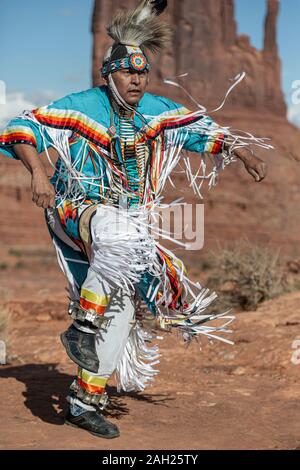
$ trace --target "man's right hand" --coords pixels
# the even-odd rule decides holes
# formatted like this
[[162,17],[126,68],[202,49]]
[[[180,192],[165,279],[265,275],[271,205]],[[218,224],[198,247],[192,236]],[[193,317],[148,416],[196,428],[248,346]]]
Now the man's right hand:
[[53,186],[49,181],[45,167],[36,148],[28,144],[16,144],[13,148],[17,156],[23,163],[32,176],[31,182],[32,200],[36,203],[38,207],[47,208],[55,208],[55,191]]
[[32,190],[32,198],[33,202],[35,202],[38,207],[47,208],[55,208],[55,191],[53,185],[49,181],[47,176],[42,172],[36,172],[32,174],[31,188]]

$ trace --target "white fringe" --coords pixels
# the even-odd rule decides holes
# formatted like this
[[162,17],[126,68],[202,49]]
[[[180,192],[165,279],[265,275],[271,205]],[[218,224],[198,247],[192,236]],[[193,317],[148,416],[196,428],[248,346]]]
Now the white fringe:
[[152,341],[152,336],[141,328],[137,322],[136,324],[132,329],[126,345],[125,350],[117,366],[116,372],[117,386],[118,391],[123,390],[127,392],[134,391],[143,391],[150,383],[154,381],[154,377],[160,372],[153,367],[161,362],[157,359],[160,357],[157,344],[151,347],[147,347],[146,342]]
[[[209,111],[192,96],[184,87],[174,80],[170,79],[164,79],[165,83],[181,89],[199,109],[190,115],[202,117],[202,119],[193,124],[184,126],[185,135],[182,128],[173,130],[166,131],[167,145],[166,154],[164,158],[166,162],[166,170],[170,183],[174,186],[172,181],[169,176],[172,170],[179,162],[182,152],[184,144],[189,134],[206,135],[214,139],[218,134],[223,133],[226,137],[226,143],[229,147],[227,151],[223,150],[218,155],[214,155],[211,159],[213,167],[210,172],[206,175],[207,166],[205,160],[209,154],[199,154],[200,159],[197,172],[194,175],[191,169],[190,159],[186,154],[183,159],[185,168],[182,172],[186,174],[195,195],[203,199],[201,189],[205,180],[208,180],[208,185],[209,189],[216,185],[219,173],[228,165],[236,161],[234,151],[240,148],[247,148],[253,154],[252,146],[256,146],[268,150],[275,148],[266,142],[272,140],[268,138],[260,138],[256,137],[250,133],[228,127],[222,127],[215,123],[211,126],[205,117],[220,110],[224,105],[229,95],[232,91],[246,76],[246,72],[242,72],[229,81],[233,82],[227,91],[220,105],[216,108]],[[171,117],[184,120],[185,116],[180,115]],[[186,77],[189,74],[182,74],[176,78]],[[160,178],[165,181],[166,175]]]
[[117,286],[125,290],[134,292],[135,289],[134,284],[139,282],[143,273],[150,268],[156,261],[156,248],[155,241],[149,232],[147,220],[147,213],[143,211],[128,212],[127,209],[101,205],[92,220],[91,228],[92,234],[92,253],[91,266],[93,270],[111,281]]

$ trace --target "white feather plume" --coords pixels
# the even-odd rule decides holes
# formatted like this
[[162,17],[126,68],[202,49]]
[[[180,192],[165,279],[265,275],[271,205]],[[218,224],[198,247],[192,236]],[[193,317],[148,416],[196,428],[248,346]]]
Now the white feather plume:
[[158,17],[165,9],[167,5],[167,0],[143,0],[135,9],[118,13],[112,20],[107,29],[109,36],[117,43],[145,48],[155,53],[162,49],[170,40],[172,32],[171,27],[167,24],[159,21]]

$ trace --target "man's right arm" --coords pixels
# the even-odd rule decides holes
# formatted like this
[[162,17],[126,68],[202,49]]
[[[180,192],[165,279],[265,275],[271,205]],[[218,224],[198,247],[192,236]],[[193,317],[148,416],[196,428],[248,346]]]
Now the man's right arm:
[[35,147],[27,144],[15,144],[13,149],[17,156],[31,174],[32,178],[31,180],[32,200],[36,203],[38,207],[47,208],[55,207],[55,191],[53,185],[49,181],[45,167]]

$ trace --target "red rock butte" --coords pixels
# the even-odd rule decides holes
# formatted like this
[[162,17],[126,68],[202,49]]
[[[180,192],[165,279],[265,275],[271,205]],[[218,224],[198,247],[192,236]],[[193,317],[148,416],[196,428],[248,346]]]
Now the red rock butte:
[[[253,242],[274,245],[290,256],[299,256],[300,153],[299,148],[300,131],[287,121],[285,104],[281,85],[281,65],[277,43],[277,20],[280,13],[278,0],[268,0],[264,30],[264,47],[259,51],[251,45],[248,36],[238,35],[233,0],[169,0],[169,7],[163,18],[173,24],[174,30],[173,42],[160,58],[152,58],[153,66],[150,91],[175,99],[191,107],[190,103],[174,87],[163,85],[163,78],[172,77],[188,72],[189,76],[181,82],[199,102],[209,109],[214,109],[219,105],[231,83],[231,79],[244,70],[247,75],[245,80],[234,89],[222,110],[211,116],[220,124],[251,132],[260,137],[269,137],[276,150],[270,151],[258,150],[257,154],[268,163],[268,177],[258,185],[245,171],[242,163],[238,162],[228,167],[220,177],[217,187],[205,194],[205,250],[210,248],[217,240],[230,241],[246,236]],[[30,191],[30,179],[20,163],[0,157],[0,189],[2,201],[0,235],[2,246],[6,243],[14,245],[38,245],[51,243],[44,224],[42,211],[31,202]],[[112,3],[106,0],[96,0],[93,14],[91,27],[94,37],[92,72],[94,86],[100,83],[99,70],[105,50],[111,43],[105,29],[112,14],[120,8],[127,8],[136,4],[135,0],[116,0]],[[175,180],[178,190],[166,191],[167,199],[176,199],[184,191],[187,202],[201,202],[193,196],[184,178],[177,174]],[[195,171],[200,159],[195,155],[194,166]],[[195,254],[201,256],[203,251]]]

